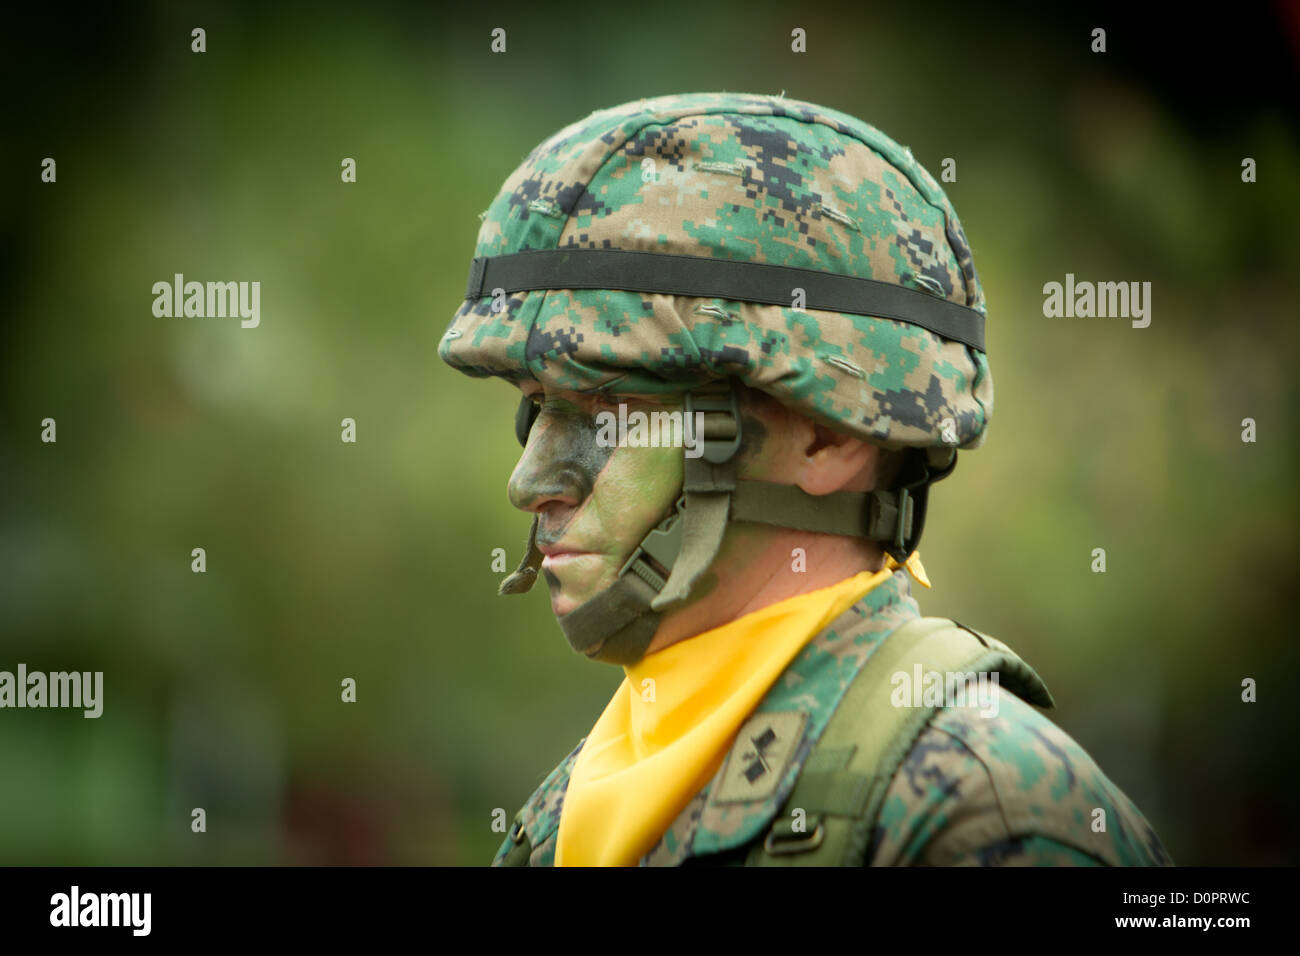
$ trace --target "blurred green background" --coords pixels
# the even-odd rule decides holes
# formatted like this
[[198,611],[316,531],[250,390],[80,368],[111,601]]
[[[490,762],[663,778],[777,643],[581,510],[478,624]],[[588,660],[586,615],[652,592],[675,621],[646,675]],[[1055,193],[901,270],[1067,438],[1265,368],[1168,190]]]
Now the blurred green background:
[[[1175,24],[1119,8],[1049,13],[1025,4],[994,14],[957,3],[880,7],[654,3],[440,13],[413,6],[157,4],[122,11],[18,13],[6,26],[0,260],[4,314],[0,492],[0,669],[104,671],[104,717],[59,710],[0,710],[0,863],[487,863],[499,842],[491,811],[512,813],[593,723],[623,674],[572,655],[550,613],[545,591],[499,600],[492,548],[517,561],[528,523],[504,495],[515,454],[510,387],[461,377],[437,361],[435,347],[461,297],[479,219],[503,179],[538,141],[595,109],[663,93],[716,89],[785,94],[851,112],[905,143],[937,177],[944,156],[957,159],[958,181],[945,186],[962,217],[987,294],[996,406],[987,442],[935,491],[922,554],[936,587],[918,596],[924,614],[948,615],[1005,639],[1042,672],[1060,705],[1055,718],[1148,815],[1179,864],[1300,863],[1296,752],[1299,707],[1286,697],[1299,661],[1289,612],[1297,581],[1295,431],[1300,188],[1295,5],[1235,6],[1232,19]],[[1076,278],[1152,282],[1153,323],[1140,331],[1121,319],[1044,319],[1042,285]],[[189,279],[261,281],[261,322],[153,317],[151,284],[180,272]],[[1088,52],[1092,27],[1108,28],[1108,53]],[[357,159],[358,182],[340,183],[341,158]],[[39,182],[43,157],[57,159],[57,184]],[[1259,702],[1240,702],[1242,678],[1258,680]],[[207,30],[207,53],[190,53],[192,27]],[[57,419],[57,444],[40,442],[42,418]],[[490,32],[507,29],[507,53],[489,53]],[[807,30],[808,53],[789,51],[793,27]],[[1258,160],[1258,183],[1240,181],[1244,156]],[[357,444],[339,441],[343,417],[357,420]],[[207,810],[207,833],[190,832],[192,807]],[[1090,573],[1094,547],[1106,548],[1108,573]],[[190,572],[193,547],[207,549],[207,573]],[[340,702],[342,678],[357,680],[357,703]],[[1258,442],[1241,442],[1244,417],[1258,422]]]

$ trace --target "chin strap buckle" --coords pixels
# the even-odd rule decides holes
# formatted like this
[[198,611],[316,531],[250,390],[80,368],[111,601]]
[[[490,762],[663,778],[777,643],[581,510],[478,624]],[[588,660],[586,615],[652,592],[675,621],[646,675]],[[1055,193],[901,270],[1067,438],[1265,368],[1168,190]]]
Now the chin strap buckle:
[[[883,550],[899,564],[905,564],[911,553],[916,550],[924,526],[930,485],[948,476],[956,467],[957,455],[955,449],[943,447],[911,449],[904,471],[894,491],[874,493],[868,537],[887,542]],[[896,496],[896,504],[885,499]],[[871,531],[880,532],[878,538]]]
[[894,558],[900,562],[905,561],[910,549],[907,545],[907,541],[912,538],[912,531],[914,512],[914,501],[912,497],[910,488],[906,487],[899,490],[894,535],[891,552],[902,557]]
[[[731,460],[740,448],[742,433],[738,395],[734,386],[729,379],[725,392],[713,389],[700,393],[686,392],[684,398],[684,431],[691,443],[702,442],[702,459],[711,464],[721,464]],[[696,436],[696,413],[703,413],[706,417],[703,422],[702,435]],[[718,419],[719,414],[726,416]]]
[[677,499],[673,511],[649,532],[618,572],[619,578],[631,572],[644,581],[658,594],[665,586],[682,546],[683,516],[685,505],[685,495]]

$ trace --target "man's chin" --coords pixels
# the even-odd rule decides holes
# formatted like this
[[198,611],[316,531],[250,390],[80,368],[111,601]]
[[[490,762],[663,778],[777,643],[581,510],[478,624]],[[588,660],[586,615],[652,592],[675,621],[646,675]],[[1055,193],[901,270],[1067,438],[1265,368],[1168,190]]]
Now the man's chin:
[[568,614],[592,598],[603,592],[610,585],[606,584],[605,586],[592,592],[575,597],[566,590],[561,588],[551,588],[551,608],[554,615],[558,618]]
[[553,596],[551,599],[551,608],[554,615],[559,618],[569,613],[577,607],[579,603],[566,595]]

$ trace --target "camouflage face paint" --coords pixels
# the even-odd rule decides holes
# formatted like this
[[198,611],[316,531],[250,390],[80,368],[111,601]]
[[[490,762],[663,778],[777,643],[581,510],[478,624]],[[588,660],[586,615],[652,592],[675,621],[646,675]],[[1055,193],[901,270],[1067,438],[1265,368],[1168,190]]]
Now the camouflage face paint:
[[597,396],[566,392],[549,394],[542,403],[524,451],[509,481],[509,497],[517,508],[540,515],[537,543],[545,556],[541,569],[550,589],[554,614],[564,615],[611,585],[625,562],[651,528],[668,514],[681,491],[683,449],[668,447],[607,447],[598,442],[597,412],[616,410],[619,400],[646,411],[675,407],[621,396]]
[[[678,410],[681,403],[650,401],[631,396],[598,396],[573,392],[549,393],[544,400],[534,384],[525,386],[541,404],[526,447],[509,481],[509,496],[516,508],[541,515],[536,543],[546,556],[540,570],[550,589],[553,613],[562,616],[609,587],[644,536],[670,512],[681,491],[684,451],[673,447],[611,447],[598,441],[597,415],[626,403],[629,410]],[[697,584],[691,604],[704,599],[716,589],[720,578],[741,574],[757,555],[772,530],[760,525],[731,525],[713,567]],[[744,414],[740,474],[754,478],[768,477],[773,444],[766,423],[751,414]]]

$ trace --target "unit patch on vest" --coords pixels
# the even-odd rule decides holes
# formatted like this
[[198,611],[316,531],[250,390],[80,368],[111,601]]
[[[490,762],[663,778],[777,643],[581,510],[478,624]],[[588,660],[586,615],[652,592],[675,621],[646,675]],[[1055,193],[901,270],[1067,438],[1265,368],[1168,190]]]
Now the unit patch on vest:
[[719,786],[712,798],[713,803],[743,802],[764,799],[774,793],[801,738],[807,715],[800,711],[755,714],[742,726],[729,753]]

